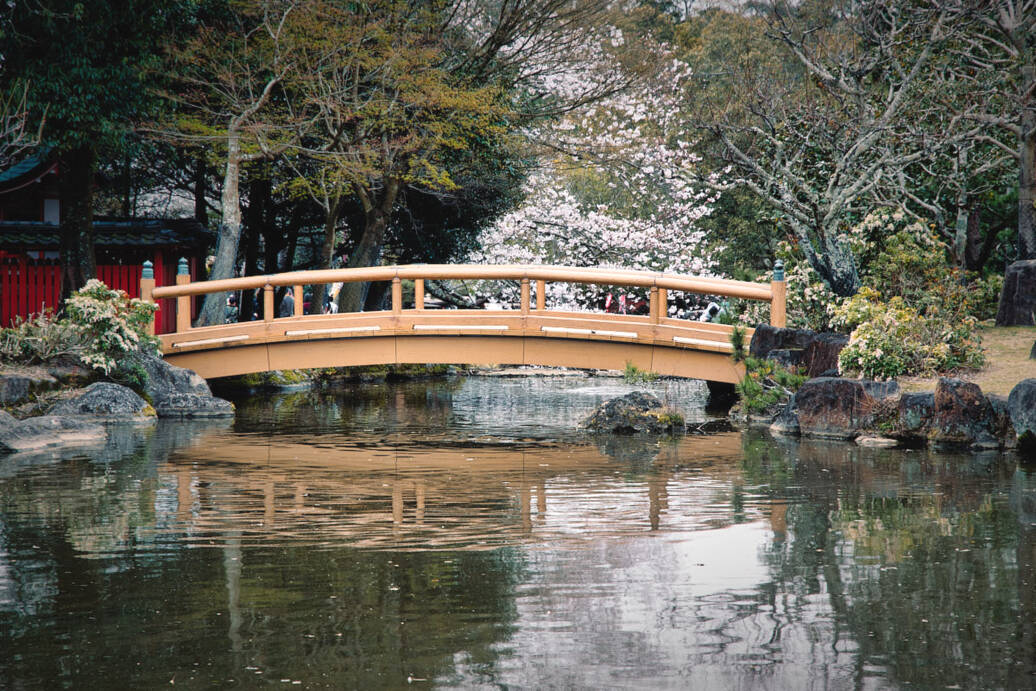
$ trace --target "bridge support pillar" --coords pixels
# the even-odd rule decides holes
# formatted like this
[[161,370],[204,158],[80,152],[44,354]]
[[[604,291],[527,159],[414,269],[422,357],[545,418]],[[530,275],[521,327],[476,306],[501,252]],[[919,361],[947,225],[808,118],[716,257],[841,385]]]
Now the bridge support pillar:
[[392,279],[391,288],[391,304],[393,314],[400,314],[402,310],[402,301],[401,282],[400,278],[397,276]]
[[522,314],[528,314],[530,310],[530,282],[528,278],[521,278],[520,299],[520,309]]
[[[155,283],[153,264],[149,261],[145,261],[142,267],[142,271],[140,283],[140,299],[147,302],[154,303],[153,294]],[[153,315],[147,326],[147,333],[152,336],[155,335],[155,319]]]
[[264,311],[263,318],[264,322],[271,322],[274,318],[274,287],[268,283],[263,286],[263,301]]
[[542,311],[546,309],[545,300],[545,280],[536,280],[536,311]]

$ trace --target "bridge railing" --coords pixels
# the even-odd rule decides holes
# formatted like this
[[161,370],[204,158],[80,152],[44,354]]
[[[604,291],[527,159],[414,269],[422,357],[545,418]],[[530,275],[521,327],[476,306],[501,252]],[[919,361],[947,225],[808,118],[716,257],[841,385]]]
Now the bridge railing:
[[[619,269],[529,265],[436,265],[428,264],[303,271],[227,279],[192,282],[185,261],[181,260],[175,286],[155,287],[153,274],[146,261],[142,274],[140,296],[146,300],[176,299],[176,334],[190,330],[191,298],[199,295],[261,289],[263,294],[263,322],[275,320],[274,291],[277,287],[292,287],[295,294],[293,317],[303,317],[303,286],[321,284],[386,281],[391,283],[391,313],[403,312],[402,280],[414,281],[414,310],[424,310],[425,280],[507,280],[520,282],[520,310],[522,314],[546,311],[546,282],[560,282],[649,288],[649,321],[659,324],[667,315],[668,291],[677,291],[770,302],[770,324],[783,328],[786,321],[785,309],[786,295],[783,267],[778,261],[772,283],[760,283]],[[535,284],[535,308],[532,304],[532,285]]]

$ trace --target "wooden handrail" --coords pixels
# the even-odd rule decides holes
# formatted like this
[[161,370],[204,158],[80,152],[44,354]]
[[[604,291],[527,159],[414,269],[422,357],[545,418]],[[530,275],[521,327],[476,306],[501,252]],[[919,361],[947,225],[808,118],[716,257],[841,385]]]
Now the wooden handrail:
[[521,313],[529,314],[531,282],[536,282],[536,310],[545,310],[544,289],[547,281],[557,282],[645,287],[649,289],[651,322],[658,324],[667,316],[668,291],[679,291],[771,302],[771,324],[784,327],[786,290],[784,280],[776,280],[769,284],[621,269],[531,265],[439,265],[419,264],[412,265],[302,271],[209,281],[185,282],[185,276],[178,276],[177,285],[149,288],[142,279],[141,295],[148,295],[153,300],[176,298],[178,305],[177,333],[188,329],[179,314],[187,315],[190,296],[246,290],[263,289],[265,321],[273,319],[273,287],[291,286],[296,294],[294,316],[301,314],[301,286],[316,284],[387,281],[392,283],[392,312],[398,313],[402,310],[400,280],[415,280],[415,298],[421,301],[414,308],[423,309],[424,280],[515,280],[521,283]]
[[266,286],[291,286],[345,282],[366,282],[389,281],[395,279],[456,280],[523,280],[650,287],[771,302],[773,295],[772,285],[707,277],[694,277],[619,269],[602,269],[560,266],[556,267],[532,265],[422,265],[412,265],[302,271],[268,275],[195,282],[183,285],[156,287],[152,293],[153,299],[158,299],[262,288]]

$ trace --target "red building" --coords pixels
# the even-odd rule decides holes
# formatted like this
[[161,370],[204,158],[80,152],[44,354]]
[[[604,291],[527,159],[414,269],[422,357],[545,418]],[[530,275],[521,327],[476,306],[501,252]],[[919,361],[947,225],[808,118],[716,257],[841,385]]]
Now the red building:
[[[54,158],[43,155],[26,159],[0,173],[0,327],[10,326],[17,317],[24,317],[55,306],[60,297],[62,275],[59,256],[61,211],[58,190],[58,163]],[[94,221],[94,239],[98,278],[111,287],[123,290],[132,297],[138,297],[141,266],[146,259],[154,263],[156,286],[174,284],[178,258],[187,257],[193,276],[203,275],[203,263],[209,247],[214,243],[214,235],[193,219],[147,219],[113,220],[99,219]],[[160,333],[175,330],[175,315],[172,309],[158,311],[155,329]]]

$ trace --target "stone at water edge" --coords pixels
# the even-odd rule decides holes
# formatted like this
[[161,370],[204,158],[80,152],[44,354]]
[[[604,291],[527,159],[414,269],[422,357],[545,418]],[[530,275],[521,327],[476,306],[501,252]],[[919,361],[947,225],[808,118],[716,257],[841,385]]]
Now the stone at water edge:
[[996,321],[996,326],[1011,326],[1015,325],[1030,326],[1034,324],[1034,314],[1036,314],[1036,259],[1015,261],[1006,268],[1003,287],[999,300]]
[[1021,381],[1014,387],[1008,397],[1008,410],[1016,433],[1018,437],[1018,449],[1028,455],[1036,457],[1036,378],[1030,378]]
[[912,442],[919,442],[927,438],[934,408],[934,393],[929,392],[921,393],[904,393],[900,398],[898,406],[897,425],[894,436],[900,440]]
[[937,446],[949,447],[962,446],[993,448],[999,445],[995,435],[995,426],[992,406],[977,384],[952,378],[940,378],[934,392],[932,420],[929,431],[929,440]]
[[992,411],[993,432],[1000,448],[1008,449],[1015,448],[1017,444],[1017,436],[1011,419],[1007,395],[988,394],[986,397],[990,404]]
[[679,421],[670,418],[668,412],[663,409],[661,401],[651,393],[640,391],[634,391],[624,396],[609,400],[597,407],[583,422],[581,426],[587,430],[627,434],[642,432],[651,433],[670,433],[674,431],[682,431],[683,425],[682,417]]
[[147,374],[147,383],[145,389],[159,417],[192,418],[232,417],[235,409],[231,403],[221,398],[214,397],[205,379],[191,370],[172,365],[155,356],[139,354],[134,356],[133,363],[141,367]]
[[1029,358],[1030,359],[1036,360],[1036,342],[1035,340],[1032,349],[1030,353]]
[[62,416],[88,416],[115,421],[131,421],[154,420],[156,411],[142,398],[129,388],[109,382],[96,382],[88,387],[80,394],[70,399],[57,404],[49,411],[49,415]]
[[15,453],[25,451],[31,451],[60,446],[103,446],[107,436],[104,426],[89,418],[78,416],[61,416],[48,415],[25,419],[10,427],[0,427],[0,453]]
[[806,381],[795,395],[794,403],[797,409],[800,431],[802,436],[846,440],[855,438],[864,430],[871,428],[875,423],[880,402],[900,395],[898,383],[823,377]]

